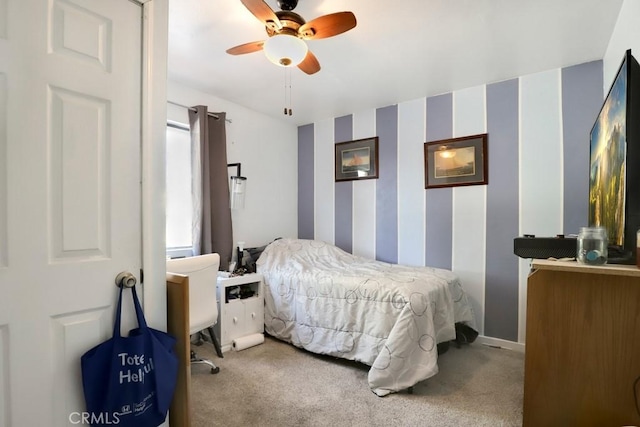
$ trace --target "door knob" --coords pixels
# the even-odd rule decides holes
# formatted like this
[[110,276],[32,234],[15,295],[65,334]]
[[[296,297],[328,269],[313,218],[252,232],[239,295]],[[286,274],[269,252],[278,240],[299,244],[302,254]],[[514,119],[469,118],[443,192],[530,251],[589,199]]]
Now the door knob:
[[120,273],[119,273],[116,278],[115,280],[116,286],[121,287],[125,286],[123,287],[131,288],[135,286],[137,282],[136,278],[133,274],[129,272],[124,271]]

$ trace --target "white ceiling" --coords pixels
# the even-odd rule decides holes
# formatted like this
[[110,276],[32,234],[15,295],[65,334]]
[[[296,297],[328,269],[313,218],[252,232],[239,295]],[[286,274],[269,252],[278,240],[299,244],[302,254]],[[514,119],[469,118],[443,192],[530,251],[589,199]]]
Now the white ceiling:
[[[603,58],[623,0],[415,0],[393,1],[371,0],[300,0],[295,12],[308,21],[325,14],[347,10],[356,14],[357,26],[350,31],[331,38],[309,41],[308,45],[320,62],[322,69],[314,75],[308,75],[297,69],[290,69],[292,116],[285,116],[282,109],[289,104],[285,94],[285,69],[271,64],[261,52],[237,56],[227,55],[226,49],[244,43],[267,38],[264,27],[238,0],[171,0],[169,16],[169,79],[271,116],[299,125],[411,100]],[[276,0],[265,0],[272,9],[278,10]]]

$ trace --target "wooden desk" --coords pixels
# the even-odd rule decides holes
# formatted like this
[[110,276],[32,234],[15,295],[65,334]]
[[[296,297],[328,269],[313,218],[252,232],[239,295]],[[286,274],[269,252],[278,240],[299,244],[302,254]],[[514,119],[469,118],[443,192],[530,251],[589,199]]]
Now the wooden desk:
[[640,376],[640,270],[633,266],[612,265],[588,266],[576,263],[534,260],[528,282],[523,422],[524,427],[571,426],[590,427],[640,425],[640,418],[634,396],[634,383]]

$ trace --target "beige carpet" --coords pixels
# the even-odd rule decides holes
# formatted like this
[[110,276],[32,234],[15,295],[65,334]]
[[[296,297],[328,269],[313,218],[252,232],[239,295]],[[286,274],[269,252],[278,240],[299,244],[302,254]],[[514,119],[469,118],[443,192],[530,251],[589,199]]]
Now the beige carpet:
[[264,344],[238,352],[228,351],[222,360],[216,356],[210,343],[194,348],[200,356],[212,359],[221,369],[219,374],[211,375],[205,365],[193,365],[192,370],[192,427],[227,426],[423,426],[521,426],[522,420],[523,373],[524,357],[522,353],[475,344],[457,348],[453,346],[439,358],[440,373],[416,385],[413,394],[399,393],[380,398],[372,393],[367,384],[367,366],[353,362],[312,354],[267,336]]

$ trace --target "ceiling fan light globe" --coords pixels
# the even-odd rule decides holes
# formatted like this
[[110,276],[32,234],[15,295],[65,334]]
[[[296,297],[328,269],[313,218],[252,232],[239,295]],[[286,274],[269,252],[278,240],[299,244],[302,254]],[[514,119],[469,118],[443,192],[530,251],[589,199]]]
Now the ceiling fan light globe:
[[284,34],[276,35],[265,41],[263,49],[268,59],[273,63],[279,66],[288,67],[296,66],[302,62],[306,56],[308,51],[308,47],[304,41],[295,36]]

